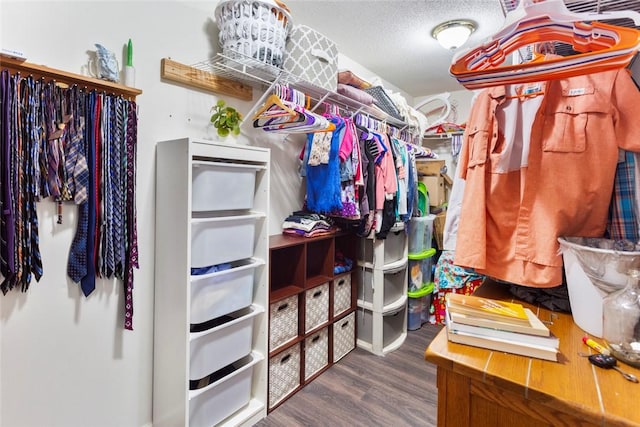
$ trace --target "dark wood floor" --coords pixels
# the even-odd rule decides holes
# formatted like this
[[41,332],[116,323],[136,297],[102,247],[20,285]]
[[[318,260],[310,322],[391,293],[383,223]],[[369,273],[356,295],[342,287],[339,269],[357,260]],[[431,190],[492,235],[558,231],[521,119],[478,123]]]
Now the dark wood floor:
[[400,349],[381,357],[360,349],[354,350],[277,408],[255,426],[257,427],[314,426],[394,426],[436,426],[437,404],[436,367],[424,360],[424,350],[442,327],[425,324],[421,329],[409,332],[406,340]]

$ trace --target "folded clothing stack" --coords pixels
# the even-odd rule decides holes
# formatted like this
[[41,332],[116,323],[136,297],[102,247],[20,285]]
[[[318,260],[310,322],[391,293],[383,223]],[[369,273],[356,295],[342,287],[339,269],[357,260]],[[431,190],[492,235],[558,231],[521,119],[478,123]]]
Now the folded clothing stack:
[[298,211],[288,216],[283,223],[283,234],[294,235],[304,237],[311,237],[335,233],[338,229],[334,224],[331,218],[321,214]]

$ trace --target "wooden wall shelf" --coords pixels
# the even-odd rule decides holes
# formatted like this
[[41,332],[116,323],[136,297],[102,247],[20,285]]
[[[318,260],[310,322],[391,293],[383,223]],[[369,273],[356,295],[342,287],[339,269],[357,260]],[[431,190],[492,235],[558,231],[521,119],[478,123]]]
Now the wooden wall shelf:
[[126,97],[134,100],[138,95],[142,94],[142,90],[107,81],[60,70],[7,57],[0,57],[0,68],[9,70],[14,73],[18,72],[25,75],[31,75],[37,78],[51,79],[62,84],[83,86],[91,90],[105,91]]
[[161,77],[164,79],[216,93],[230,96],[247,101],[252,101],[252,87],[237,81],[222,77],[201,69],[182,64],[169,58],[163,58],[161,61]]

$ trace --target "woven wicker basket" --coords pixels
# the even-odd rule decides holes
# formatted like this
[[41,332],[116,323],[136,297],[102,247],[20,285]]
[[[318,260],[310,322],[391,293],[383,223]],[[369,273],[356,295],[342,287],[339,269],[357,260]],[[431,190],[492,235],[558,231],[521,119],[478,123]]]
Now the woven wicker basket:
[[285,43],[291,27],[291,17],[287,10],[281,7],[273,0],[256,1],[240,0],[227,0],[219,3],[215,10],[215,15],[219,31],[219,42],[223,51],[223,55],[252,66],[263,64],[274,67],[281,68],[285,51]]

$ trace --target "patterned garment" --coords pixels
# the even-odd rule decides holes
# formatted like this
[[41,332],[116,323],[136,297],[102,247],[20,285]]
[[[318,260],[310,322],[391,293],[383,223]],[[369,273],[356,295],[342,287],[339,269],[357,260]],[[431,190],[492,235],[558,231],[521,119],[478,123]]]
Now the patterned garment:
[[636,204],[635,154],[628,151],[621,151],[625,159],[617,164],[614,186],[609,212],[609,219],[607,230],[609,237],[614,240],[628,240],[636,242],[640,239],[640,234],[638,224],[638,208]]
[[444,324],[446,315],[445,298],[447,293],[454,293],[467,295],[471,295],[477,287],[483,283],[484,277],[470,270],[454,265],[453,262],[454,251],[443,251],[440,256],[436,264],[434,280],[436,289],[433,298],[434,320],[436,324]]

